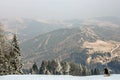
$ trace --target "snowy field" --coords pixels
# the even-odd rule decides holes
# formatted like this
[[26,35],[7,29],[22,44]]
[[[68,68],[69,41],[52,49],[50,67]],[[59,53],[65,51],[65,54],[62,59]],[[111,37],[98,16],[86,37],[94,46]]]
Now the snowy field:
[[104,77],[104,75],[92,76],[76,76],[62,75],[14,75],[0,76],[0,80],[120,80],[120,75],[118,74],[116,75],[114,74],[109,77]]

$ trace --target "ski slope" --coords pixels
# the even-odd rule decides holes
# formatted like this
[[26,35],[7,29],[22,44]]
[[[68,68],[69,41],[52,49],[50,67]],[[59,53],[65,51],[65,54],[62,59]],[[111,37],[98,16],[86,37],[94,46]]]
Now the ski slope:
[[14,75],[0,76],[0,80],[120,80],[120,74],[115,74],[117,75],[114,74],[109,77],[104,77],[104,75],[90,76],[76,76],[62,75]]

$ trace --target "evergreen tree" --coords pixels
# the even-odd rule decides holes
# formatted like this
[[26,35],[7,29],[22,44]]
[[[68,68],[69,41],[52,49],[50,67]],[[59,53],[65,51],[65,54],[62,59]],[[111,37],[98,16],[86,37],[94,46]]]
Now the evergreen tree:
[[79,66],[79,75],[82,76],[83,68],[81,64]]
[[53,74],[62,74],[61,70],[62,68],[60,62],[57,60],[52,60],[51,64],[53,68],[52,71],[53,69]]
[[47,71],[48,61],[44,61],[46,60],[42,61],[41,68],[40,66],[39,73],[42,74],[46,74]]
[[62,70],[63,74],[68,75],[69,75],[70,69],[71,68],[68,62],[63,62],[62,65]]
[[20,58],[20,51],[18,43],[16,37],[16,35],[14,35],[13,40],[12,40],[10,44],[10,42],[6,37],[5,39],[5,35],[4,32],[2,28],[4,27],[0,24],[0,75],[15,74],[20,74],[23,72],[21,70],[22,66],[20,62],[19,56]]
[[85,67],[80,64],[78,64],[71,62],[70,65],[71,69],[70,67],[70,75],[81,76],[83,75],[83,69],[84,71],[83,67]]
[[80,73],[80,69],[78,68],[80,68],[78,64],[72,62],[71,64],[70,62],[70,68],[71,66],[70,70],[70,74],[73,75],[74,75],[78,76]]
[[0,75],[5,75],[9,73],[9,64],[8,60],[5,56],[5,54],[10,54],[8,52],[10,51],[7,51],[9,48],[7,44],[6,43],[5,36],[2,24],[0,24]]
[[21,56],[20,51],[19,44],[18,46],[18,41],[16,35],[17,34],[14,34],[12,42],[13,50],[16,56]]
[[38,68],[36,63],[34,62],[33,66],[32,67],[32,74],[38,74]]
[[91,69],[91,75],[94,75],[94,69]]
[[56,67],[55,71],[56,69],[56,74],[60,74],[58,75],[62,74],[62,68],[61,64],[57,59],[56,62]]
[[82,76],[86,76],[86,69],[87,68],[83,67]]
[[51,65],[51,61],[48,61],[47,69],[49,70],[50,74],[53,74],[53,65]]
[[13,39],[11,45],[10,59],[10,63],[12,72],[11,74],[22,74],[22,69],[21,71],[22,65],[20,59],[21,54],[20,51],[20,50],[17,39],[16,34],[14,34]]
[[94,71],[93,75],[99,75],[100,73],[99,69],[95,68]]

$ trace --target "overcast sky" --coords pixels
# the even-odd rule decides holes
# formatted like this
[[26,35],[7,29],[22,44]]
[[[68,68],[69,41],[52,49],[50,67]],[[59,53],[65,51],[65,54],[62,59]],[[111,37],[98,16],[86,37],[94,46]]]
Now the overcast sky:
[[31,18],[50,19],[78,19],[87,18],[96,17],[109,16],[113,16],[120,17],[120,0],[0,0],[0,18],[14,18],[18,17]]

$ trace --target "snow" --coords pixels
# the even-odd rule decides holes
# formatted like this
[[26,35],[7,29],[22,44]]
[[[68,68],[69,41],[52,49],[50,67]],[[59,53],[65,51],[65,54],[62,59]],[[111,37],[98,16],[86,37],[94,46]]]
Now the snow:
[[103,76],[105,75],[90,76],[77,76],[63,75],[12,75],[0,76],[0,80],[120,80],[120,74],[114,74],[108,77]]

